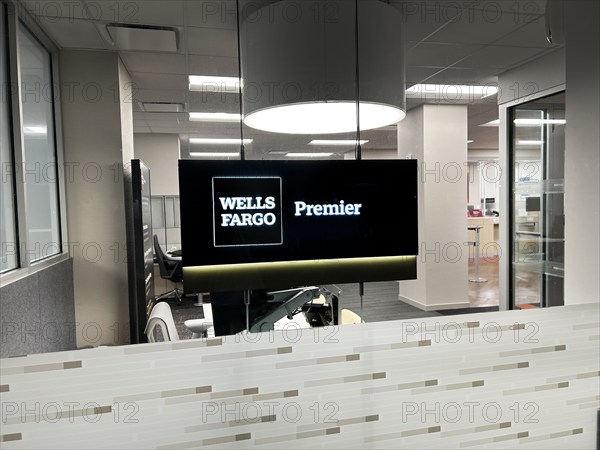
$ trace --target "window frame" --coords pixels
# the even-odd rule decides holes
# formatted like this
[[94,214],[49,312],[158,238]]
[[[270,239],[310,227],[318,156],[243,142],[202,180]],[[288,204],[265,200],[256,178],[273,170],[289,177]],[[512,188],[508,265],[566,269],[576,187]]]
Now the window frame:
[[[9,106],[12,119],[12,149],[16,205],[16,216],[17,228],[16,233],[18,252],[18,267],[0,274],[0,287],[21,279],[55,264],[69,259],[69,252],[64,169],[65,165],[62,128],[61,98],[54,98],[53,102],[54,124],[55,154],[57,170],[57,188],[59,231],[61,242],[60,252],[34,262],[30,262],[28,252],[23,250],[29,248],[28,225],[26,210],[26,192],[25,177],[21,168],[25,167],[25,150],[24,143],[21,86],[19,39],[19,28],[24,27],[48,52],[50,57],[52,84],[60,88],[59,65],[59,49],[38,24],[27,12],[23,5],[18,5],[12,0],[0,0],[1,6],[6,6],[7,32],[8,74],[11,85]],[[53,89],[54,93],[60,94],[60,89]]]

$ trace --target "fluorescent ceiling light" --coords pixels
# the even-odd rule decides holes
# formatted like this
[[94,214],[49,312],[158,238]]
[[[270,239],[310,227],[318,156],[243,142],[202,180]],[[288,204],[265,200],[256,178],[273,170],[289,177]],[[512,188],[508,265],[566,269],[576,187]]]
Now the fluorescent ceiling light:
[[[241,145],[241,139],[213,138],[190,138],[189,140],[190,144],[213,145]],[[251,144],[253,141],[253,139],[244,139],[243,144]]]
[[541,140],[517,140],[517,145],[534,146],[543,145],[545,141]]
[[[328,134],[357,131],[356,102],[340,101],[338,102],[319,102],[288,104],[262,109],[251,113],[245,117],[244,123],[253,128],[269,132],[295,134]],[[360,102],[360,130],[366,130],[373,129],[397,123],[405,117],[405,112],[400,108],[384,104]]]
[[224,157],[222,158],[229,157],[239,157],[241,153],[237,152],[190,152],[190,156],[193,157]]
[[541,125],[550,124],[562,125],[566,124],[566,120],[562,119],[528,119],[525,118],[521,119],[515,119],[514,124],[518,126],[537,126]]
[[288,152],[290,153],[286,153],[286,157],[310,158],[330,157],[334,155],[334,153],[314,153],[292,152]]
[[213,92],[238,93],[240,86],[240,79],[237,77],[202,76],[201,76],[191,75],[189,77],[189,87],[190,91],[194,91]]
[[496,119],[489,122],[482,124],[478,125],[480,126],[485,127],[498,127],[500,123],[500,119]]
[[499,89],[498,86],[488,85],[468,85],[446,84],[417,84],[406,90],[407,97],[434,96],[436,99],[454,101],[471,99],[472,100],[485,98],[491,96],[496,95]]
[[[321,146],[355,146],[357,142],[356,140],[312,140],[308,145]],[[368,140],[359,140],[360,145],[363,145],[369,142]]]
[[213,113],[193,112],[189,112],[189,120],[192,121],[215,122],[241,122],[241,115],[232,113]]
[[35,136],[47,135],[47,127],[45,126],[26,126],[24,127],[23,128],[24,134],[29,135],[37,135]]

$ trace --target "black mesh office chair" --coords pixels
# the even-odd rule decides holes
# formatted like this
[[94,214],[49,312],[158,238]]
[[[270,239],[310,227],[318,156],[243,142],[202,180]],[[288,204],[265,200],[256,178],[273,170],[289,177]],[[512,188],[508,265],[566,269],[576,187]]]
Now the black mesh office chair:
[[[154,247],[161,278],[168,280],[176,284],[183,282],[183,274],[181,261],[176,261],[168,259],[165,255],[160,246],[157,235],[154,235]],[[181,297],[183,293],[182,289],[175,287],[175,288],[158,296],[155,300],[157,301],[163,298],[174,296],[178,302],[181,302]]]

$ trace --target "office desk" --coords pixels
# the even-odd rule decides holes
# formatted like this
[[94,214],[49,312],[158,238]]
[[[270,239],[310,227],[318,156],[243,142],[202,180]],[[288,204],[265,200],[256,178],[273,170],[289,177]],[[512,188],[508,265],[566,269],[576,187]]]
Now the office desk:
[[182,259],[182,250],[180,249],[172,251],[166,253],[165,256],[168,260],[175,261],[181,261]]

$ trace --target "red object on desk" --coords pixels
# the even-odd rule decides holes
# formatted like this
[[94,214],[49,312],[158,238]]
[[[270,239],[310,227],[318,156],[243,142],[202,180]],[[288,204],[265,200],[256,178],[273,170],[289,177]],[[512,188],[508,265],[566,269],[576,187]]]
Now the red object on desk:
[[474,209],[472,212],[471,217],[483,217],[483,215],[482,210],[478,209]]

